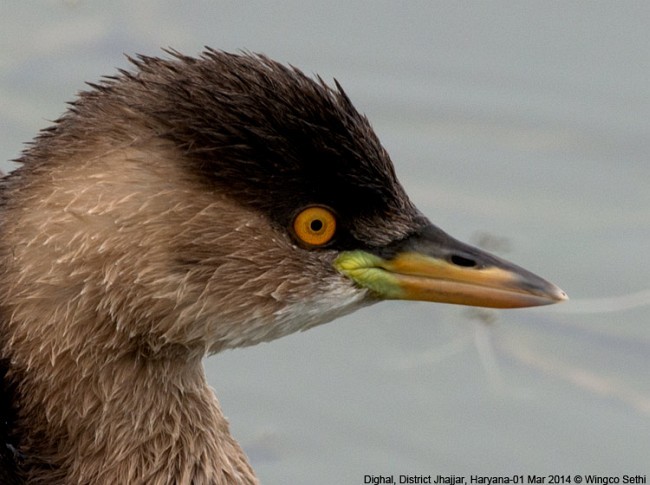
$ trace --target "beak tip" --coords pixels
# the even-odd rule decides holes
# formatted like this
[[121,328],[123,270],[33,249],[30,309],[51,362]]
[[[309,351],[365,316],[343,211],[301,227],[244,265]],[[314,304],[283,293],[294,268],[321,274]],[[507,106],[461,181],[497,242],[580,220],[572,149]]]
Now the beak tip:
[[560,303],[569,299],[569,298],[566,292],[552,283],[547,283],[548,286],[539,294],[542,298],[539,304],[544,305],[549,305],[553,304]]
[[564,291],[558,287],[557,289],[556,296],[556,300],[559,302],[569,300],[568,294]]
[[[569,299],[568,294],[563,290],[554,284],[533,275],[532,277],[536,280],[535,284],[536,288],[531,288],[532,285],[528,287],[530,290],[531,295],[537,295],[540,299],[537,304],[540,305],[547,305],[560,303]],[[527,275],[529,279],[532,276]]]

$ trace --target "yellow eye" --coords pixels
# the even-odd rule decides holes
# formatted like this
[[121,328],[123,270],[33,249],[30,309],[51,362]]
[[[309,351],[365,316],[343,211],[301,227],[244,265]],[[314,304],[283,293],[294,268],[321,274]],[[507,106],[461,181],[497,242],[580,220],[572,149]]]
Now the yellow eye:
[[336,229],[336,217],[332,211],[322,206],[311,206],[301,211],[295,218],[293,224],[294,233],[301,242],[310,246],[321,246],[326,244],[333,239]]

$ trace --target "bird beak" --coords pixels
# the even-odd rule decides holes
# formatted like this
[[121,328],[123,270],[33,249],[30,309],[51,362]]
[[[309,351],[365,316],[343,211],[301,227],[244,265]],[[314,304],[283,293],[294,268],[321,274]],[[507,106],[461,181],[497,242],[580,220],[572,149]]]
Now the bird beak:
[[518,266],[454,239],[433,225],[427,225],[422,230],[408,238],[385,247],[341,252],[334,263],[335,267],[358,285],[368,289],[375,296],[382,299],[398,299],[427,301],[496,308],[518,308],[552,304],[568,299],[566,293],[553,284]]

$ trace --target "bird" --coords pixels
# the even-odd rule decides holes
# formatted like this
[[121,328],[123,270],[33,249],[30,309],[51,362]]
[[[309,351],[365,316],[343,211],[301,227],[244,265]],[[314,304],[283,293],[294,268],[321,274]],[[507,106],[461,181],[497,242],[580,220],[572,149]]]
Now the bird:
[[330,83],[266,56],[245,51],[232,53],[205,47],[196,57],[166,48],[164,56],[129,56],[130,65],[80,91],[61,117],[39,133],[18,158],[19,167],[0,180],[0,370],[2,392],[0,407],[0,478],[4,483],[55,484],[254,484],[259,482],[244,452],[232,435],[214,392],[206,382],[202,358],[229,349],[250,346],[311,328],[381,300],[414,300],[502,308],[516,308],[552,304],[568,298],[559,287],[522,268],[449,236],[417,209],[398,180],[393,163],[365,115],[357,111],[338,81]]

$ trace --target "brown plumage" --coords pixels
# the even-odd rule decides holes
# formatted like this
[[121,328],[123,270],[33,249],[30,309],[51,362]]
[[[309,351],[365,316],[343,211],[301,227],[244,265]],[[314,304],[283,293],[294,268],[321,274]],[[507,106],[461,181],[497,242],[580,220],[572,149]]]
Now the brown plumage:
[[[339,255],[358,249],[388,260],[406,249],[419,251],[425,239],[461,270],[506,267],[524,275],[536,298],[556,291],[520,269],[454,241],[432,225],[414,208],[397,180],[389,158],[365,118],[356,111],[343,91],[258,55],[236,55],[207,49],[199,59],[173,53],[169,60],[139,56],[132,72],[123,71],[82,93],[62,118],[41,134],[19,160],[23,165],[2,180],[0,215],[0,367],[4,388],[0,428],[7,444],[0,456],[0,478],[22,484],[173,484],[257,484],[243,451],[231,436],[216,399],[206,383],[201,360],[207,354],[266,341],[317,325],[382,298],[411,298],[386,294],[337,267]],[[314,204],[331,208],[337,219],[336,236],[320,248],[302,244],[291,227],[297,211]]]

